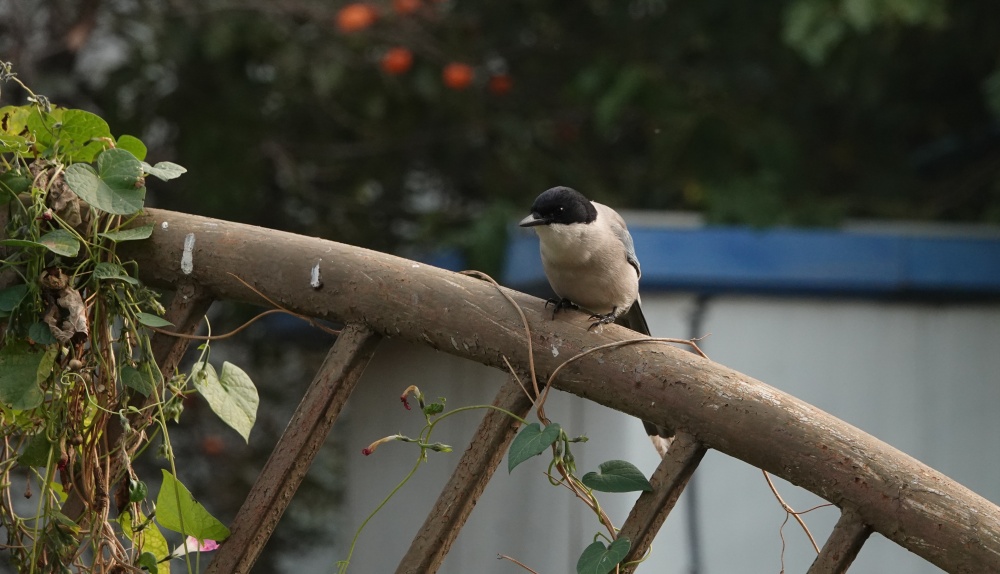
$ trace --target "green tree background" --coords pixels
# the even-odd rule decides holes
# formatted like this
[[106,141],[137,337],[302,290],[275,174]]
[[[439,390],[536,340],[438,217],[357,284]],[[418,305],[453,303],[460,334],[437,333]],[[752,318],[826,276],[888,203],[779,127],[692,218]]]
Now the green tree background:
[[[39,2],[9,1],[0,24],[0,49],[29,84],[55,101],[99,112],[120,132],[135,133],[151,145],[151,158],[176,160],[192,173],[153,198],[159,206],[306,233],[390,251],[451,245],[464,249],[476,265],[496,272],[509,218],[524,211],[538,192],[562,183],[618,207],[699,211],[711,221],[728,223],[830,225],[849,217],[1000,222],[1000,35],[996,34],[1000,5],[992,0],[790,0],[677,2],[664,0],[500,2],[371,0],[379,18],[367,28],[345,34],[334,23],[343,3],[300,0],[291,2],[50,0]],[[472,86],[460,91],[443,85],[440,69],[451,61],[471,64],[477,74]],[[378,64],[383,52],[399,45],[414,53],[414,66],[402,74],[388,74]],[[513,86],[506,94],[491,90],[490,76],[507,74]]]

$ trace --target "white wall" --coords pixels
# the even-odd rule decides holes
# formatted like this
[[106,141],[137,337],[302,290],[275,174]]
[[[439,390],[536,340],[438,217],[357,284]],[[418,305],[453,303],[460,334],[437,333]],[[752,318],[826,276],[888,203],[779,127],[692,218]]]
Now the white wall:
[[[701,345],[712,358],[799,397],[855,425],[940,470],[994,502],[1000,502],[1000,416],[1000,304],[919,304],[844,300],[719,297],[708,301],[702,332],[712,334]],[[399,431],[415,436],[423,417],[400,406],[398,395],[408,384],[417,384],[430,396],[446,395],[449,407],[489,403],[505,377],[502,373],[440,353],[391,341],[383,344],[333,435],[348,446],[346,511],[339,540],[344,540],[415,462],[417,448],[401,443],[389,443],[367,458],[359,453],[371,440]],[[542,574],[572,572],[578,555],[599,529],[596,521],[563,489],[549,486],[542,474],[545,462],[540,458],[525,463],[508,476],[505,459],[442,568],[442,573],[515,573],[524,571],[495,557],[500,553],[511,555]],[[781,569],[780,527],[785,515],[770,493],[759,469],[711,451],[696,473],[694,487],[701,545],[701,574],[776,573]],[[454,454],[433,453],[411,482],[369,524],[359,540],[350,573],[392,573],[479,422],[479,415],[468,413],[442,424],[434,438],[456,446]],[[658,461],[637,420],[572,396],[554,392],[546,410],[572,434],[586,434],[592,439],[574,450],[582,473],[607,459],[625,458],[651,474]],[[653,555],[638,572],[677,574],[691,572],[687,519],[691,496],[685,492],[654,545]],[[939,570],[875,534],[862,551],[851,573],[931,573]],[[687,338],[689,316],[695,306],[694,297],[644,294],[644,306],[654,335]],[[805,572],[815,554],[794,521],[785,526],[785,572]],[[776,479],[781,495],[799,511],[823,502],[813,495]],[[805,517],[821,545],[839,513],[827,507]],[[601,498],[616,524],[620,526],[636,496],[617,494]],[[340,545],[317,556],[326,566],[347,553]]]

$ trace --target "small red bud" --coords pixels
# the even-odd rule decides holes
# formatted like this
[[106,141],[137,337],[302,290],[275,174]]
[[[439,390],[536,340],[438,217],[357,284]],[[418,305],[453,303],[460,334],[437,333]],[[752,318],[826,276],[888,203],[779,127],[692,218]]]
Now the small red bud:
[[368,447],[362,449],[362,453],[364,456],[368,456],[372,454],[373,450],[374,449],[366,448]]
[[407,410],[411,410],[411,406],[408,402],[406,395],[400,397],[401,402],[402,402],[405,409]]

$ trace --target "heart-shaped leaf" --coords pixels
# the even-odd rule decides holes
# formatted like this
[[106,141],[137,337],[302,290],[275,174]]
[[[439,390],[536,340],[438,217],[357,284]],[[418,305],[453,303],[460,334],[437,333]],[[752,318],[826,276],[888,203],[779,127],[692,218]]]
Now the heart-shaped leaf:
[[152,235],[153,225],[152,224],[126,229],[121,229],[105,233],[99,233],[100,236],[116,242],[120,242],[147,239]]
[[147,152],[147,148],[141,140],[131,135],[121,135],[116,142],[116,148],[127,150],[141,162],[145,159]]
[[57,342],[57,339],[53,336],[50,326],[43,322],[36,322],[29,326],[28,333],[29,338],[36,343],[42,345],[49,345]]
[[214,412],[226,423],[237,431],[248,442],[249,434],[255,422],[259,398],[256,388],[246,373],[231,363],[224,362],[221,375],[217,375],[215,370],[210,364],[198,363],[193,367],[192,376],[196,389],[202,394]]
[[161,180],[166,181],[177,178],[187,171],[185,168],[175,163],[167,161],[159,162],[154,166],[142,161],[142,168],[144,172]]
[[653,491],[652,486],[639,469],[627,461],[619,460],[611,460],[599,465],[600,473],[590,472],[585,474],[581,479],[584,485],[592,489],[603,492],[620,492]]
[[120,376],[123,384],[147,396],[155,392],[156,386],[162,379],[162,375],[154,365],[151,367],[139,365],[144,369],[142,370],[127,365],[122,367]]
[[550,424],[543,429],[539,423],[532,423],[525,426],[517,435],[512,442],[508,454],[508,471],[510,472],[522,462],[541,453],[558,439],[560,434],[560,427],[557,422]]
[[64,229],[55,229],[45,234],[39,239],[39,243],[54,253],[67,257],[75,257],[79,253],[80,243],[78,239],[71,233]]
[[[132,527],[133,521],[129,510],[123,510],[118,517],[118,521],[125,536],[135,543],[141,542],[144,555],[150,556],[147,563],[143,564],[141,557],[138,565],[156,568],[158,560],[166,559],[170,552],[169,545],[156,523],[148,523],[142,531],[142,538],[137,537]],[[146,517],[138,511],[136,523],[141,524],[146,521]],[[153,573],[157,570],[148,570]]]
[[49,376],[58,348],[54,346],[44,351],[21,343],[10,343],[0,351],[0,400],[18,410],[26,410],[39,406],[44,398],[39,384]]
[[65,172],[65,180],[70,189],[86,202],[92,206],[109,213],[121,215],[130,215],[142,209],[146,190],[141,182],[142,172],[141,162],[125,149],[108,149],[97,156],[97,170],[85,163],[77,163],[69,166]]
[[28,285],[24,284],[18,284],[4,289],[0,289],[0,312],[10,312],[18,306],[28,292]]
[[614,541],[607,547],[602,541],[596,541],[586,548],[579,558],[576,568],[577,574],[606,574],[612,571],[626,556],[631,546],[630,539],[622,537]]
[[160,328],[168,326],[172,326],[174,324],[156,315],[148,313],[141,312],[136,314],[137,321],[142,324],[147,326]]
[[163,474],[163,481],[156,501],[156,520],[163,527],[186,536],[192,536],[200,540],[209,540],[222,541],[229,537],[230,531],[227,527],[209,513],[205,507],[196,501],[188,489],[166,470],[162,470]]
[[106,141],[112,138],[107,122],[95,114],[83,110],[59,108],[46,112],[33,108],[27,118],[25,127],[37,137],[37,146],[44,151],[56,149],[70,162],[91,162],[108,145]]
[[138,280],[128,275],[124,268],[119,264],[111,262],[98,262],[95,266],[93,273],[94,278],[101,280],[120,280],[135,285],[139,284]]
[[[31,437],[28,441],[21,454],[18,458],[18,463],[25,466],[45,467],[50,461],[50,457],[52,450],[56,446],[47,436],[46,432],[40,432]],[[59,455],[57,450],[54,457],[58,460]]]

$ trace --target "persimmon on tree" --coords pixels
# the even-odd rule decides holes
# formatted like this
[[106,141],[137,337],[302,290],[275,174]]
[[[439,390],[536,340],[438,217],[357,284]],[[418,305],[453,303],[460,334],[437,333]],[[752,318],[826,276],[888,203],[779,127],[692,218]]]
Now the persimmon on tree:
[[367,28],[374,24],[378,18],[378,12],[373,6],[363,3],[353,3],[345,6],[338,11],[336,17],[335,22],[337,27],[341,32],[348,33],[356,32]]
[[475,75],[473,68],[467,64],[456,62],[450,62],[442,70],[442,80],[445,86],[453,90],[463,90],[467,88],[471,85]]
[[381,67],[387,74],[394,75],[399,75],[409,71],[413,63],[413,54],[409,49],[402,47],[393,47],[385,52],[381,60]]

